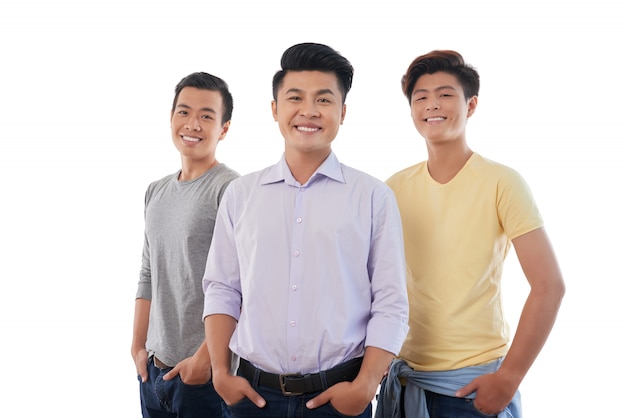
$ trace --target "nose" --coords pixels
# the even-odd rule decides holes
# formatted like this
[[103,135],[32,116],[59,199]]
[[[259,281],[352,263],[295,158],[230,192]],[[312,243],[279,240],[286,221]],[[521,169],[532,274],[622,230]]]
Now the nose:
[[430,100],[427,105],[426,110],[439,110],[440,108],[440,104],[435,100]]
[[190,117],[186,122],[185,124],[185,128],[189,130],[198,131],[200,130],[200,124],[197,118],[193,117]]
[[319,110],[317,106],[317,104],[315,100],[305,100],[307,101],[302,101],[301,114],[306,117],[309,118],[319,116]]

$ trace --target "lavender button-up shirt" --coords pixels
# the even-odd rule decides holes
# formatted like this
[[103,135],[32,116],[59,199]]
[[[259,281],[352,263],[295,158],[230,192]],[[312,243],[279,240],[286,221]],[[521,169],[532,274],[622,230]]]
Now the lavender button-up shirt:
[[294,179],[283,157],[276,165],[238,178],[230,184],[221,202],[203,280],[205,296],[204,315],[226,314],[236,319],[238,324],[230,342],[230,350],[263,370],[274,373],[315,373],[364,354],[365,346],[373,346],[397,354],[408,331],[408,309],[401,221],[393,192],[382,182],[369,175],[344,165],[331,153],[306,184],[301,185]]

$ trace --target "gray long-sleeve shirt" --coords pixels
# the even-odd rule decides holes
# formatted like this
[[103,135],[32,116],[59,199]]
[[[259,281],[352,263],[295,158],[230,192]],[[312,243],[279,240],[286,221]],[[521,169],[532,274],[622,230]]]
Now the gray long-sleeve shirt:
[[203,301],[202,279],[219,204],[228,183],[240,175],[223,164],[218,164],[198,178],[188,181],[178,181],[179,172],[167,176],[150,184],[145,194],[145,237],[140,275],[136,297],[151,300],[151,306],[146,349],[167,364],[172,366],[195,352],[204,339],[204,329],[202,321]]

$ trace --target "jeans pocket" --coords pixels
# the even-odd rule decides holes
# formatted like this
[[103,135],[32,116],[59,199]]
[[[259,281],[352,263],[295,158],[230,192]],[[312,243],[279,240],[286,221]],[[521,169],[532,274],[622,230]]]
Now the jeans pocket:
[[248,398],[244,396],[241,400],[238,401],[231,405],[228,405],[228,410],[229,408],[231,418],[239,418],[237,417],[245,418],[259,416],[267,416],[262,414],[262,410],[261,410]]
[[475,411],[478,414],[482,417],[496,417],[499,415],[497,414],[487,414],[479,410],[475,405],[473,399],[471,402],[472,407]]
[[370,402],[369,406],[362,413],[354,416],[352,415],[346,415],[337,410],[332,404],[333,403],[329,402],[328,403],[320,407],[319,408],[319,409],[323,408],[327,408],[327,410],[332,413],[331,414],[336,416],[339,417],[368,417],[372,414],[368,412],[372,407]]

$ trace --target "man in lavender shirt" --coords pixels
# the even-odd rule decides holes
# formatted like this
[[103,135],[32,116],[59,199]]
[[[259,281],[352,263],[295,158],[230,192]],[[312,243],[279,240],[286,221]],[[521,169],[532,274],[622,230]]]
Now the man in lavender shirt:
[[[226,191],[220,206],[203,281],[205,295],[204,320],[207,345],[211,360],[214,387],[229,407],[232,417],[335,417],[339,415],[372,417],[371,402],[392,359],[398,352],[406,336],[408,311],[402,229],[394,194],[382,181],[340,163],[330,147],[346,114],[345,98],[352,84],[353,68],[348,60],[327,45],[304,43],[289,47],[282,56],[281,69],[274,75],[272,112],[284,139],[284,154],[277,164],[234,180]],[[240,359],[238,370],[233,374],[232,358]]]

